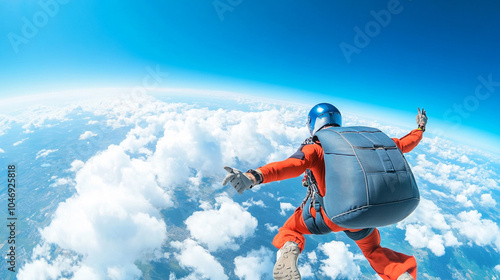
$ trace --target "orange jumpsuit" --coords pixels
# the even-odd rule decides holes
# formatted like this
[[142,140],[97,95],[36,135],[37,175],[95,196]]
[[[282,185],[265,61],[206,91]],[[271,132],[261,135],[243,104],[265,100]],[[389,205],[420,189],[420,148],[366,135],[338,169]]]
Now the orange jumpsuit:
[[[293,156],[283,161],[270,163],[259,168],[263,176],[263,183],[287,179],[299,176],[308,168],[312,171],[316,179],[320,195],[324,197],[325,191],[325,168],[323,150],[319,142],[306,144],[301,147],[298,152],[300,156]],[[417,266],[415,258],[380,246],[380,236],[379,232],[376,228],[372,233],[360,240],[355,241],[372,267],[382,279],[394,280],[402,274],[407,270],[416,280]],[[288,241],[297,243],[301,251],[304,249],[305,241],[304,234],[311,234],[307,228],[302,215],[302,208],[298,207],[294,213],[285,223],[273,240],[273,245],[279,249]],[[393,138],[393,140],[401,151],[405,153],[410,151],[417,146],[422,138],[423,131],[419,129],[415,129],[401,139]],[[361,230],[343,228],[333,223],[321,208],[321,213],[325,222],[332,231],[336,232],[348,230],[354,232]],[[315,217],[316,212],[313,206],[310,210],[313,217]]]

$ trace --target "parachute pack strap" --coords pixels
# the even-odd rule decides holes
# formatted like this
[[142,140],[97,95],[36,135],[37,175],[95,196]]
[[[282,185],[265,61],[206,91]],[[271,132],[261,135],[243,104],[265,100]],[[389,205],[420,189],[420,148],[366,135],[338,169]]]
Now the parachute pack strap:
[[314,201],[312,202],[314,207],[316,211],[316,212],[320,212],[322,207],[323,208],[324,208],[323,199],[319,194],[315,192],[314,195]]
[[[316,182],[312,173],[309,169],[306,170],[306,174],[307,190],[307,194],[301,205],[301,206],[303,209],[310,197],[313,196],[316,191],[317,193],[317,187]],[[313,200],[314,202],[314,197]]]
[[312,188],[308,187],[307,194],[301,205],[301,208],[305,208],[303,207],[306,206],[308,200],[311,196],[312,194],[311,189]]
[[[309,231],[313,234],[323,234],[330,233],[331,229],[327,226],[323,219],[321,212],[321,208],[323,208],[323,197],[320,197],[316,181],[311,171],[307,168],[308,191],[307,195],[302,205],[303,213],[303,218],[306,225]],[[310,211],[310,207],[314,207],[316,214],[314,218]]]
[[323,219],[320,211],[317,211],[315,217],[313,217],[310,211],[311,206],[309,202],[310,202],[311,198],[309,198],[303,208],[303,218],[307,228],[313,234],[326,234],[331,232],[331,230],[325,223]]
[[308,188],[311,188],[311,192],[312,191],[316,193],[319,193],[316,180],[311,170],[309,169],[306,170],[308,184]]

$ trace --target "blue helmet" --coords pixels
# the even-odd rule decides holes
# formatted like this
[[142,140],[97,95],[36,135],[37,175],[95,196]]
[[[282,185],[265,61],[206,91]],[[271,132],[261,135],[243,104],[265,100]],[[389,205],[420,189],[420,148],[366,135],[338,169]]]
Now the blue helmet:
[[313,135],[322,128],[327,125],[340,126],[342,125],[342,119],[340,111],[334,106],[328,103],[321,103],[314,106],[310,111],[308,117],[308,122],[307,122],[310,133]]

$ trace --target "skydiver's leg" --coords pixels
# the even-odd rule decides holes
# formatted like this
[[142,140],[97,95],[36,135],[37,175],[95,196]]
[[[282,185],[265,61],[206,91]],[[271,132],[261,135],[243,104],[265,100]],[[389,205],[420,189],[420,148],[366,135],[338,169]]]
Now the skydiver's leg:
[[310,234],[310,233],[306,226],[302,217],[302,208],[297,208],[293,214],[285,223],[279,230],[273,241],[273,244],[276,248],[281,249],[285,243],[289,241],[293,242],[297,244],[301,253],[304,248],[305,244],[305,239],[304,234]]
[[298,256],[305,246],[305,239],[304,234],[310,234],[310,233],[305,224],[302,217],[302,208],[297,208],[293,215],[288,219],[273,240],[273,245],[279,249],[277,256],[277,261],[273,270],[273,275],[274,279],[287,279],[300,280],[301,277],[297,267]]
[[355,241],[372,267],[383,280],[396,280],[407,271],[414,279],[417,279],[417,264],[415,258],[380,246],[381,239],[378,229],[374,229],[369,235],[359,240],[355,240]]

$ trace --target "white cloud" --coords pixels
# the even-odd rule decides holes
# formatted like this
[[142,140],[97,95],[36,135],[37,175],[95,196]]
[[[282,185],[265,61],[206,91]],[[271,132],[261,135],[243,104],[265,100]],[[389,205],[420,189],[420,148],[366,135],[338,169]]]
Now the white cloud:
[[497,265],[493,268],[498,272],[500,272],[500,265]]
[[[53,260],[48,260],[43,258],[35,260],[19,270],[17,279],[22,280],[41,280],[60,279],[64,273],[65,274],[75,273],[78,266],[74,265],[78,263],[71,259],[62,256],[58,256]],[[78,278],[76,273],[72,279],[78,280],[84,278]]]
[[312,264],[313,262],[313,264],[317,262],[318,258],[316,252],[317,251],[314,251],[307,253],[307,257]]
[[45,157],[51,153],[58,151],[58,149],[53,150],[47,149],[43,149],[41,150],[36,154],[36,158],[34,159],[42,158],[40,157]]
[[242,203],[243,206],[248,208],[249,207],[253,206],[257,206],[265,208],[266,206],[262,200],[254,201],[253,197],[248,200]]
[[25,141],[29,139],[29,137],[28,137],[26,138],[25,138],[14,143],[13,146],[17,146],[21,144]]
[[[41,280],[56,279],[60,278],[63,273],[68,274],[74,273],[77,269],[80,262],[77,257],[72,258],[68,258],[61,255],[58,256],[54,259],[48,258],[44,258],[45,256],[49,256],[51,248],[48,244],[44,243],[43,245],[37,245],[33,250],[33,258],[35,258],[34,262],[29,263],[19,270],[18,279],[23,280]],[[62,251],[66,254],[69,252]]]
[[182,242],[176,241],[170,243],[172,247],[178,250],[180,252],[173,254],[183,268],[188,268],[194,270],[193,274],[190,279],[203,279],[224,280],[229,278],[225,275],[223,267],[208,251],[191,239],[187,239]]
[[285,216],[286,216],[286,211],[294,210],[297,208],[295,207],[290,203],[282,202],[280,202],[280,206],[281,212],[280,210],[280,215]]
[[320,260],[320,272],[325,276],[335,279],[338,277],[342,277],[350,279],[357,279],[361,273],[360,268],[354,261],[357,256],[350,252],[347,245],[342,242],[336,241],[331,241],[331,242],[322,244],[318,247],[328,258]]
[[304,278],[311,278],[315,279],[316,274],[313,271],[313,265],[317,263],[318,259],[317,256],[316,251],[312,251],[308,253],[303,257],[307,257],[308,261],[300,265],[299,266],[298,268],[303,279]]
[[71,172],[76,172],[80,170],[84,165],[84,162],[80,160],[74,160],[71,164],[71,168],[68,170]]
[[472,163],[472,161],[465,155],[463,155],[459,157],[458,161],[460,161],[462,163]]
[[84,133],[79,136],[79,140],[83,140],[93,137],[98,135],[90,131],[85,131]]
[[[64,106],[62,107],[54,104],[50,105],[43,105],[38,103],[42,103],[40,99],[35,106],[24,106],[27,104],[23,104],[24,110],[20,113],[13,114],[17,123],[23,124],[22,127],[25,130],[24,133],[30,133],[34,132],[36,128],[48,127],[52,127],[56,125],[61,121],[66,121],[70,119],[66,116],[78,106]],[[37,99],[41,97],[38,95]],[[34,99],[30,101],[34,102]]]
[[454,174],[457,174],[462,168],[458,165],[443,163],[441,162],[435,163],[427,160],[425,154],[419,154],[417,157],[417,165],[412,168],[415,174],[423,179],[428,181],[433,184],[449,188],[453,193],[459,192],[465,188],[464,181],[453,179]]
[[299,265],[298,269],[299,269],[300,274],[302,278],[302,279],[309,278],[314,278],[315,276],[314,272],[313,271],[312,265],[309,263],[304,263],[306,264]]
[[[105,278],[114,279],[136,279],[142,274],[135,264],[137,260],[149,260],[148,255],[159,249],[166,238],[166,227],[157,208],[165,208],[172,205],[170,198],[156,183],[152,174],[145,163],[139,160],[130,159],[119,146],[110,146],[107,150],[93,157],[77,172],[75,181],[77,194],[59,205],[50,224],[40,231],[44,241],[75,253],[82,257],[81,262],[74,264],[75,279],[84,279],[90,275],[94,275],[93,279]],[[44,264],[43,259],[47,261],[47,257],[37,257],[23,268],[25,275],[31,275],[33,270],[37,268],[36,264]]]
[[456,163],[450,163],[445,161],[441,158],[437,158],[423,154],[418,154],[416,159],[417,164],[411,168],[417,178],[428,182],[434,185],[448,189],[453,194],[460,194],[470,196],[477,194],[482,190],[494,189],[498,189],[498,184],[494,177],[496,177],[495,173],[488,164],[478,164],[463,166]]
[[475,210],[469,211],[464,211],[458,214],[458,219],[452,223],[452,226],[459,231],[459,233],[473,243],[480,246],[490,245],[496,247],[496,251],[500,251],[500,229],[496,223],[491,220],[487,219],[482,219],[482,214]]
[[427,153],[436,155],[440,158],[446,160],[455,160],[464,164],[473,165],[477,164],[468,157],[477,154],[477,150],[466,147],[467,146],[457,145],[453,143],[448,140],[438,137],[431,138],[427,137],[424,137],[424,141],[427,145],[428,148]]
[[[240,169],[249,168],[254,168],[274,159],[284,159],[294,152],[297,146],[301,143],[307,132],[298,133],[297,128],[290,126],[281,127],[272,131],[265,128],[266,123],[279,122],[285,122],[284,116],[280,115],[278,111],[270,111],[246,113],[239,111],[228,111],[220,109],[212,112],[208,109],[175,108],[176,112],[167,112],[158,116],[158,121],[161,125],[163,137],[157,139],[155,155],[150,159],[154,164],[159,181],[163,185],[181,185],[186,177],[202,177],[215,174],[223,174],[224,170],[220,166],[229,165]],[[131,142],[130,146],[145,137],[141,137]],[[242,167],[234,166],[235,162],[241,162]],[[177,174],[171,177],[167,174]],[[192,174],[195,169],[196,174]]]
[[61,271],[58,266],[49,264],[46,259],[37,259],[19,271],[18,279],[34,279],[32,280],[39,279],[41,280],[46,279],[56,279],[61,276]]
[[465,207],[472,207],[474,206],[472,202],[467,198],[468,197],[462,194],[460,194],[455,197],[456,201],[460,203]]
[[145,146],[156,141],[157,139],[157,133],[158,135],[162,127],[158,123],[154,122],[143,128],[138,126],[134,128],[129,131],[126,138],[120,145],[124,147],[124,149],[133,153],[140,153],[149,154],[152,152],[145,147]]
[[5,151],[4,150],[0,148],[0,153],[5,153]]
[[450,229],[445,217],[442,213],[442,209],[436,205],[433,201],[421,197],[420,202],[418,206],[414,212],[404,220],[402,222],[398,223],[397,227],[403,229],[405,225],[412,224],[424,224],[432,228],[440,230],[446,230]]
[[406,235],[405,239],[415,248],[427,248],[431,250],[436,256],[441,256],[445,254],[445,250],[443,236],[436,234],[425,225],[412,225],[414,224],[406,226]]
[[450,231],[448,231],[443,235],[444,243],[445,246],[458,246],[462,245],[462,243],[458,241],[457,237]]
[[491,207],[491,208],[495,207],[497,203],[496,200],[494,200],[490,192],[486,194],[482,194],[481,197],[480,204],[485,207]]
[[186,225],[192,236],[200,242],[207,245],[208,249],[212,251],[229,248],[235,250],[239,248],[238,243],[253,235],[257,225],[257,219],[255,218],[241,206],[226,196],[220,196],[216,198],[216,207],[219,209],[211,209],[195,212],[185,221]]
[[248,280],[256,280],[270,278],[273,270],[274,264],[273,260],[275,256],[273,251],[262,246],[259,250],[252,250],[245,257],[240,256],[236,257],[234,261],[235,267],[235,275],[241,279]]
[[269,223],[266,223],[265,226],[268,231],[272,232],[276,232],[280,229],[279,228],[278,226],[274,226]]
[[67,178],[57,178],[57,180],[54,180],[56,181],[49,186],[53,187],[62,186],[70,184],[73,184],[73,181],[71,179]]
[[444,198],[448,198],[451,196],[445,193],[434,189],[431,189],[430,192],[439,197]]
[[295,151],[298,146],[289,145],[290,142],[301,143],[308,135],[306,126],[300,126],[297,128],[292,126],[282,125],[286,118],[277,110],[271,110],[269,111],[247,113],[237,112],[238,116],[234,116],[241,121],[237,124],[229,129],[229,136],[226,141],[230,146],[231,150],[231,154],[243,161],[252,164],[263,161],[268,162],[285,159]]
[[11,128],[11,124],[14,122],[14,118],[8,115],[4,114],[0,114],[0,136],[6,134],[7,131]]
[[420,203],[416,210],[405,220],[397,224],[397,227],[406,231],[405,238],[413,248],[426,248],[428,249],[437,256],[441,256],[445,254],[445,247],[456,246],[461,245],[451,230],[451,226],[447,223],[445,215],[441,213],[442,209],[437,206],[433,201],[421,197]]
[[[485,191],[498,189],[497,174],[488,162],[481,163],[484,159],[471,160],[477,158],[478,152],[457,146],[447,141],[438,138],[427,140],[427,155],[419,154],[416,159],[417,165],[412,168],[417,179],[428,182],[431,188],[430,192],[448,201],[452,199],[459,203],[450,207],[470,208],[475,206],[473,202],[478,201],[482,207],[496,207],[496,202],[490,193],[480,193]],[[462,245],[458,238],[464,237],[471,242],[481,246],[490,245],[500,249],[500,238],[494,238],[491,231],[496,232],[498,227],[493,221],[481,219],[481,214],[476,210],[468,212],[463,212],[456,218],[450,214],[441,215],[441,210],[423,199],[416,211],[407,220],[399,224],[398,228],[406,228],[406,240],[413,246],[417,248],[427,248],[437,255],[443,254],[445,247]],[[435,190],[439,187],[443,187],[447,190],[443,192]],[[479,232],[484,232],[481,238],[475,233]],[[452,225],[453,231],[448,226]],[[486,227],[491,232],[486,232]]]
[[87,123],[87,125],[91,125],[99,123],[99,121],[93,120],[89,120]]

